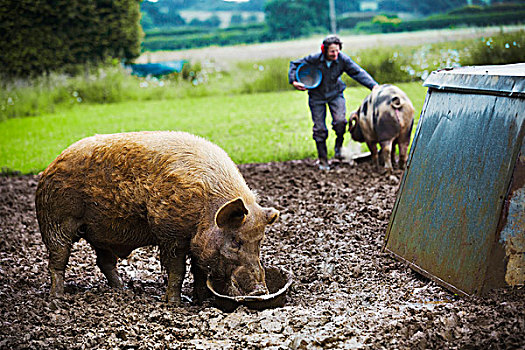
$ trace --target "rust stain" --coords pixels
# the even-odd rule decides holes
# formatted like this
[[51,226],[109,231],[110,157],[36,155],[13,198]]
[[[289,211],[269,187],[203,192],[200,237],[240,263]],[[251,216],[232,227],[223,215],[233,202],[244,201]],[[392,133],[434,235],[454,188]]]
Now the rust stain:
[[511,183],[509,187],[509,193],[505,202],[500,233],[500,242],[504,245],[507,261],[505,277],[505,282],[509,285],[513,286],[525,284],[525,182],[525,145],[523,145],[520,154],[517,159],[514,170]]

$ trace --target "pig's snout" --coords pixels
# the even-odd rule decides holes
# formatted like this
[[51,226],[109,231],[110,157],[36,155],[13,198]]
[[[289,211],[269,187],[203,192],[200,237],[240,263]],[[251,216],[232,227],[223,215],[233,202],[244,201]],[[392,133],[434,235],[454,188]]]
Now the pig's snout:
[[230,290],[232,296],[249,295],[260,295],[269,294],[269,292],[265,282],[265,275],[264,270],[262,267],[255,269],[250,269],[242,266],[234,270],[231,277],[231,286]]
[[247,295],[255,296],[258,295],[262,295],[269,294],[269,291],[265,283],[261,283],[263,284],[257,284],[255,289]]

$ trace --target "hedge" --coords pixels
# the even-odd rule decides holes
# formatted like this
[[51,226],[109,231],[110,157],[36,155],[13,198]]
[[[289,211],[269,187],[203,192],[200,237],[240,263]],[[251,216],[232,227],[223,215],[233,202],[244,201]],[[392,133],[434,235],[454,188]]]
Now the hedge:
[[94,0],[90,1],[80,0],[3,0],[0,9],[0,40],[2,44],[2,53],[0,57],[0,77],[6,80],[18,77],[26,78],[57,70],[73,67],[91,62],[99,63],[111,57],[129,60],[140,55],[140,41],[142,32],[139,21],[140,17],[139,0]]
[[444,15],[432,16],[422,20],[417,20],[405,21],[397,24],[389,23],[371,23],[373,22],[359,23],[357,29],[368,32],[391,32],[414,31],[428,29],[437,29],[463,25],[472,26],[502,25],[523,23],[525,18],[525,11],[523,11],[474,15]]
[[525,11],[525,4],[515,3],[503,3],[497,4],[497,3],[490,6],[485,6],[473,5],[467,6],[452,10],[447,13],[450,15],[467,15],[484,13],[486,14],[491,13],[497,13],[517,11]]
[[229,45],[233,45],[241,43],[252,43],[270,41],[269,31],[266,26],[257,25],[259,26],[239,27],[234,27],[227,30],[219,30],[211,32],[204,32],[181,35],[159,35],[151,37],[146,36],[146,40],[142,44],[143,51],[172,50],[177,50],[216,45],[222,46]]
[[338,18],[337,19],[337,24],[338,28],[342,28],[349,29],[354,28],[358,23],[371,21],[378,13],[372,12],[364,12],[366,13],[361,13],[353,15],[344,15]]

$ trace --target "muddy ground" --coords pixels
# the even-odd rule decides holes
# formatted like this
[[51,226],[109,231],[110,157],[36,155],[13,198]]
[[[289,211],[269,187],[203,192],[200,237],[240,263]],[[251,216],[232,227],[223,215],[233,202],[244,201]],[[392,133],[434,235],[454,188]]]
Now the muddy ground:
[[[45,248],[42,242],[36,220],[33,203],[37,180],[35,176],[0,177],[0,349],[32,348],[61,349],[91,348],[104,349],[221,349],[318,349],[323,348],[346,349],[428,349],[502,349],[525,348],[525,288],[495,290],[485,297],[459,298],[380,251],[401,175],[398,171],[391,177],[375,174],[368,164],[340,166],[326,173],[317,171],[313,160],[278,163],[242,165],[241,170],[250,186],[259,192],[263,204],[277,207],[281,212],[280,221],[268,230],[262,253],[263,264],[281,266],[294,272],[294,282],[288,293],[285,307],[260,311],[240,307],[230,314],[214,307],[211,301],[200,307],[187,302],[180,308],[169,307],[162,300],[165,286],[156,248],[140,248],[129,258],[120,262],[119,267],[127,288],[122,292],[109,289],[95,263],[94,253],[83,240],[75,246],[66,275],[66,296],[55,303],[48,300],[49,281]],[[191,296],[189,275],[182,291]]]

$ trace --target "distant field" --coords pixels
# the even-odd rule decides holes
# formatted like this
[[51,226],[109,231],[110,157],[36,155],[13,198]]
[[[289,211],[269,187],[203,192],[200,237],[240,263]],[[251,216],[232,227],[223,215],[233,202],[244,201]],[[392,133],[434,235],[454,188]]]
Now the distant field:
[[[324,36],[314,36],[309,38],[296,40],[256,44],[219,47],[215,46],[198,49],[192,49],[180,51],[166,51],[148,52],[139,57],[136,63],[157,62],[184,59],[191,61],[213,61],[219,64],[227,65],[231,62],[258,60],[274,58],[302,57],[317,50]],[[343,42],[343,51],[351,54],[357,50],[374,47],[395,46],[409,46],[481,37],[496,34],[502,31],[507,32],[520,30],[525,28],[522,24],[521,26],[488,27],[484,28],[465,28],[421,31],[415,32],[357,35],[340,35]]]
[[[190,98],[140,102],[135,101],[122,103],[91,105],[81,105],[76,108],[42,116],[10,119],[0,124],[0,171],[20,171],[24,173],[36,173],[44,169],[61,151],[74,142],[85,137],[99,134],[145,130],[176,130],[185,131],[205,137],[225,149],[236,163],[248,163],[278,161],[315,157],[315,147],[311,135],[312,124],[307,104],[307,94],[297,91]],[[417,110],[416,116],[418,118],[427,90],[418,83],[398,84],[408,94]],[[366,88],[348,88],[345,92],[349,111],[357,107],[369,92]],[[334,136],[330,130],[330,156],[333,152]],[[344,145],[350,144],[348,133]],[[328,125],[332,120],[328,117]]]

